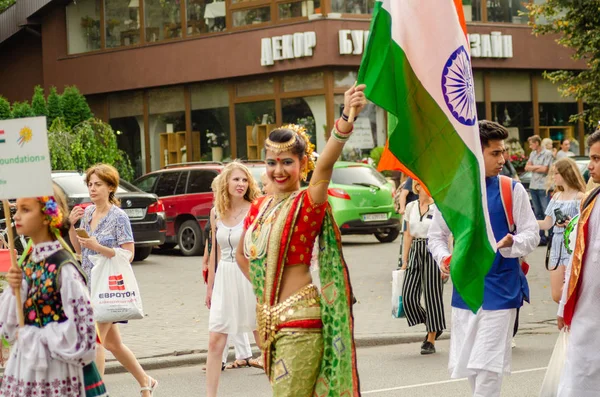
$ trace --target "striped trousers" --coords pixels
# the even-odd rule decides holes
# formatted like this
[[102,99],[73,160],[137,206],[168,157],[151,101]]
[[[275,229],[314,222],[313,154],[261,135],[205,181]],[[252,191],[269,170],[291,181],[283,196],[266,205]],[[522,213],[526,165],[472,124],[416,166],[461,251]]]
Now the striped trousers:
[[[413,238],[409,253],[409,257],[402,292],[404,310],[409,326],[413,326],[423,323],[426,325],[427,332],[435,332],[444,330],[446,328],[443,302],[443,282],[440,271],[431,254],[427,248],[427,239],[421,238]],[[421,304],[421,299],[422,294],[424,295],[425,309]]]

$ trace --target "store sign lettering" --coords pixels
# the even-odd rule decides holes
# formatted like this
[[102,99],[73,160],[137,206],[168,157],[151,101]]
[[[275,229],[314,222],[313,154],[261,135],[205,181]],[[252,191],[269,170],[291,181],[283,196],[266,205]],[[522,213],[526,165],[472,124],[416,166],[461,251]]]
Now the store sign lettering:
[[471,49],[470,51],[473,58],[512,58],[513,54],[512,35],[502,35],[501,32],[492,32],[489,34],[468,34],[468,37]]
[[313,56],[313,51],[316,45],[316,32],[303,32],[261,39],[261,66],[268,66],[273,65],[277,61]]
[[369,31],[359,30],[339,30],[339,51],[340,55],[361,55],[366,47],[369,35]]

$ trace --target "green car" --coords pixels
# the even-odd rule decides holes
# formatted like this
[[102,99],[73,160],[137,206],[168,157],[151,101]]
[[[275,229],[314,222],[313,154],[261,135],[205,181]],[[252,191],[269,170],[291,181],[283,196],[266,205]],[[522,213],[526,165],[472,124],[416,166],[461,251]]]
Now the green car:
[[398,236],[400,232],[400,215],[394,211],[393,194],[394,190],[393,183],[387,180],[371,166],[363,163],[345,162],[340,161],[335,164],[329,191],[329,201],[332,207],[335,220],[343,235],[356,234],[373,234],[381,242],[393,242]]

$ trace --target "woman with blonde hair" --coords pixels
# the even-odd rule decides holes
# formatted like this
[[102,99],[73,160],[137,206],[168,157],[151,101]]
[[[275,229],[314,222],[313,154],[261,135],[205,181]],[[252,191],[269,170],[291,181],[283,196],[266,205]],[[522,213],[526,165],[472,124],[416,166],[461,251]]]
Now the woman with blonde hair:
[[[120,201],[115,195],[119,184],[119,173],[113,166],[106,164],[98,164],[86,170],[85,181],[93,204],[85,208],[77,206],[72,209],[69,218],[71,225],[69,232],[70,240],[77,254],[81,255],[81,265],[91,281],[91,271],[94,265],[90,259],[91,255],[99,254],[111,258],[116,255],[114,248],[121,248],[131,252],[130,261],[134,258],[134,241],[129,216],[119,207]],[[103,377],[105,366],[105,349],[109,350],[113,355],[135,378],[139,384],[142,397],[151,397],[159,382],[147,375],[130,349],[122,343],[120,332],[117,324],[109,323],[97,323],[101,343],[97,346],[96,362],[99,372]],[[73,225],[81,219],[80,227],[88,233],[88,238],[78,236]]]
[[[215,196],[215,205],[211,212],[212,248],[210,254],[206,306],[210,309],[209,322],[209,343],[207,361],[207,397],[216,397],[217,393],[221,369],[221,358],[226,345],[228,335],[234,336],[254,331],[257,344],[255,304],[255,297],[250,282],[245,278],[236,261],[236,250],[243,231],[243,222],[254,199],[261,195],[258,186],[247,167],[239,162],[235,161],[225,166],[220,175],[215,178],[212,185]],[[251,357],[245,360],[250,365]]]
[[562,288],[564,283],[565,267],[571,258],[567,251],[564,242],[563,234],[566,226],[571,219],[579,213],[580,203],[585,193],[586,185],[575,161],[569,158],[562,158],[554,164],[550,173],[552,179],[547,184],[555,186],[555,192],[545,212],[545,219],[537,221],[541,230],[547,230],[553,227],[553,237],[548,247],[546,266],[550,273],[552,299],[558,303],[562,294]]

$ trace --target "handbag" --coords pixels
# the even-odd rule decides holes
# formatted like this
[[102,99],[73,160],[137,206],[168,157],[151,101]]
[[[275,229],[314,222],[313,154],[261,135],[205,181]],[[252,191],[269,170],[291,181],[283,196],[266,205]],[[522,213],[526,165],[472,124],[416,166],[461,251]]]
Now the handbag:
[[558,396],[558,389],[562,373],[566,359],[566,354],[569,334],[566,327],[563,327],[559,334],[552,354],[550,359],[540,392],[540,397],[554,397]]
[[404,281],[405,275],[405,270],[401,269],[397,269],[392,272],[392,297],[391,301],[392,305],[392,318],[404,318],[405,314],[403,306],[402,295],[402,289]]
[[90,259],[94,265],[91,274],[92,305],[94,310],[95,321],[99,323],[109,323],[139,319],[144,317],[141,297],[136,279],[130,263],[131,252],[121,248],[114,248],[115,256],[111,258],[100,255],[90,255]]

